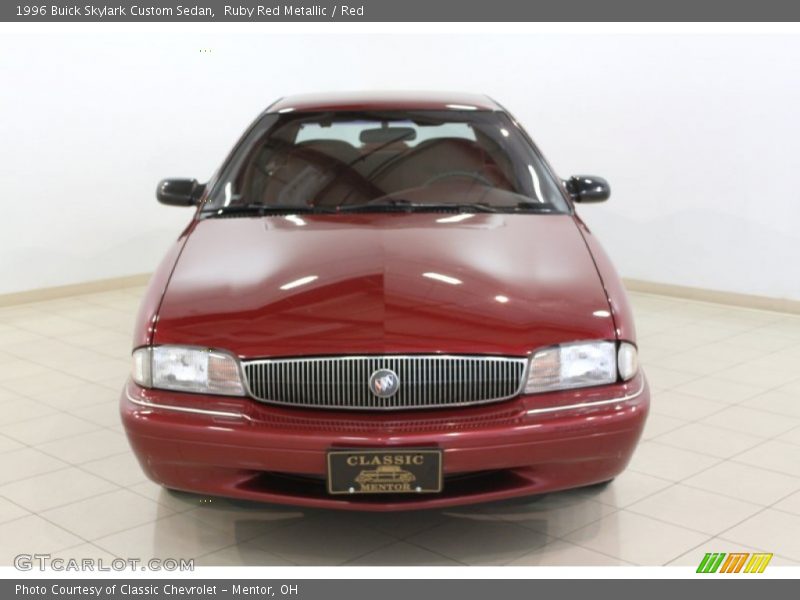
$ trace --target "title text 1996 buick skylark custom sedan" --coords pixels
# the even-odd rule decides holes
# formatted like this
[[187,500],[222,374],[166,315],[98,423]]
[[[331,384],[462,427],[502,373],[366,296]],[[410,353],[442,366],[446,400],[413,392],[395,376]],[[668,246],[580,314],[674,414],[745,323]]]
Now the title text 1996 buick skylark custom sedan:
[[207,185],[177,179],[161,181],[157,194],[163,204],[196,206],[194,217],[155,272],[142,304],[135,332],[132,375],[121,395],[121,413],[130,442],[146,474],[168,488],[277,503],[363,510],[430,508],[500,499],[606,482],[625,469],[640,436],[648,410],[649,392],[639,367],[632,315],[622,286],[606,254],[573,209],[575,203],[606,200],[610,190],[603,179],[583,175],[560,181],[524,131],[502,107],[484,96],[392,93],[297,96],[276,101],[254,122]]

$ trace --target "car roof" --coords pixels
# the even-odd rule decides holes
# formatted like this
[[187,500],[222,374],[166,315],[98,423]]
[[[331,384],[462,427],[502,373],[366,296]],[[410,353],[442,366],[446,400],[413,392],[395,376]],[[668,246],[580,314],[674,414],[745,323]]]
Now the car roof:
[[350,111],[377,110],[488,110],[492,111],[503,110],[495,101],[483,94],[458,93],[429,91],[375,91],[371,92],[336,92],[292,95],[279,99],[268,108],[266,112],[295,112]]

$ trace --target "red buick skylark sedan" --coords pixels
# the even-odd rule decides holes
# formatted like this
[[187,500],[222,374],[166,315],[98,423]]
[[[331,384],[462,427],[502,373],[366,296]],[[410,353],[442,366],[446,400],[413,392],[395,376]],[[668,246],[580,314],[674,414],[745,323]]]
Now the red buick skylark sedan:
[[163,180],[156,193],[162,204],[195,206],[194,216],[155,272],[141,306],[134,337],[132,374],[121,395],[121,415],[132,447],[148,477],[170,489],[284,504],[362,510],[398,510],[440,507],[531,495],[610,481],[626,467],[642,432],[649,405],[649,389],[638,365],[635,331],[626,293],[604,250],[574,210],[577,203],[603,201],[610,195],[606,181],[589,175],[560,180],[522,128],[504,108],[486,96],[436,93],[342,93],[286,97],[276,102],[254,121],[208,184],[186,179]]

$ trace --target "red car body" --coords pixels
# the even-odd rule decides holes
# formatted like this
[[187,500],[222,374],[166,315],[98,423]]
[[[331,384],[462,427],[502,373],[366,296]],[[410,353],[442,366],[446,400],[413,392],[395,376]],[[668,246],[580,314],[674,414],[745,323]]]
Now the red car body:
[[[240,358],[418,354],[528,356],[533,349],[578,340],[636,341],[631,311],[618,275],[594,236],[575,213],[550,215],[474,214],[454,222],[435,213],[303,214],[301,226],[280,216],[224,219],[194,219],[177,240],[151,279],[137,321],[133,347],[173,344],[225,349]],[[246,397],[194,394],[142,387],[129,380],[121,394],[121,414],[130,443],[148,477],[168,487],[205,494],[305,506],[365,510],[395,510],[433,508],[543,493],[608,481],[624,470],[642,433],[650,398],[642,372],[631,379],[600,386],[518,396],[501,402],[476,406],[398,411],[350,411],[277,406]],[[443,491],[424,495],[331,495],[326,491],[327,452],[339,448],[437,448],[442,451]],[[303,111],[478,106],[482,110],[503,110],[484,97],[326,96],[284,100],[270,109]],[[462,284],[446,285],[419,276],[420,272],[448,273]],[[310,284],[286,290],[281,285],[314,274]]]

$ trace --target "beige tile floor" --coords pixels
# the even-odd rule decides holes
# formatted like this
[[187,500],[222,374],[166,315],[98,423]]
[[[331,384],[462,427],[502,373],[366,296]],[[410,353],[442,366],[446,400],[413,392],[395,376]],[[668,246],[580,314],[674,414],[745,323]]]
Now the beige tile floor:
[[144,478],[129,450],[117,417],[117,394],[128,371],[129,336],[142,288],[132,288],[0,309],[0,564],[9,564],[16,553],[47,552],[60,557],[195,557],[198,565],[304,564],[397,565],[625,565],[696,565],[706,551],[773,551],[773,564],[800,564],[800,349],[800,317],[633,293],[643,361],[655,395],[644,438],[628,470],[607,488],[552,494],[541,498],[449,510],[386,515],[341,513],[216,500],[201,504],[199,496],[167,493]]

